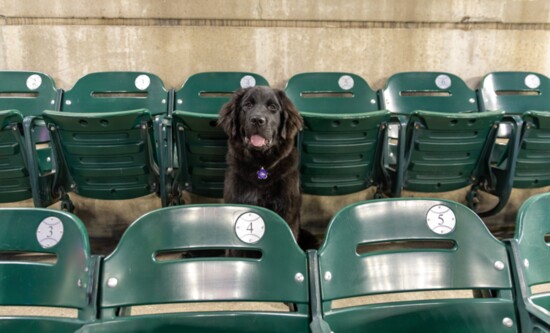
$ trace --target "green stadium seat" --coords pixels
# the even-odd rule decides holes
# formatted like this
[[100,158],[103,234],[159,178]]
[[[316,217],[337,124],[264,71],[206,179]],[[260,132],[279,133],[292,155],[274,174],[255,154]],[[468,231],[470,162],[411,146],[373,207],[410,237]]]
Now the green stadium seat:
[[506,114],[521,115],[531,110],[542,111],[550,110],[550,102],[548,94],[550,87],[550,79],[544,75],[532,72],[494,72],[488,74],[481,80],[479,89],[480,97],[480,109],[484,111],[495,110],[504,110]]
[[160,144],[165,141],[160,130],[163,118],[168,112],[168,94],[159,78],[153,74],[140,72],[100,72],[86,75],[77,81],[73,88],[63,93],[61,104],[61,111],[44,111],[43,117],[52,136],[57,176],[52,192],[62,194],[64,208],[71,210],[72,204],[66,193],[73,192],[85,197],[106,200],[132,199],[152,193],[160,193],[164,206],[166,201],[164,186],[164,178],[159,167],[159,148],[156,142]]
[[[515,309],[510,268],[505,245],[491,235],[481,219],[471,210],[461,204],[447,200],[398,198],[372,201],[354,204],[343,209],[335,215],[329,225],[324,243],[318,251],[318,256],[309,256],[319,261],[309,266],[317,269],[319,291],[312,292],[312,328],[314,332],[470,332],[518,332],[518,322]],[[427,297],[418,297],[414,292],[433,293]],[[469,297],[475,292],[486,297]]]
[[382,187],[386,180],[382,173],[381,153],[384,146],[386,124],[390,118],[389,112],[379,110],[376,94],[363,78],[351,73],[318,72],[295,74],[287,83],[285,92],[296,106],[304,120],[304,128],[299,137],[301,180],[303,193],[318,195],[342,195],[361,191],[373,185]]
[[[80,332],[166,332],[309,332],[307,259],[305,253],[298,247],[286,222],[273,212],[259,207],[239,205],[187,205],[163,208],[142,216],[127,229],[114,252],[103,260],[100,289],[100,321],[85,326]],[[196,310],[189,312],[135,314],[135,306],[186,303],[236,302],[274,302],[291,305],[291,311],[285,312],[268,311],[257,308],[253,310],[214,310],[215,305],[208,310]],[[261,255],[254,256],[191,256],[181,254],[186,251],[227,250],[241,253],[252,250]]]
[[505,114],[505,121],[501,127],[502,143],[495,145],[493,156],[491,160],[494,177],[494,182],[491,192],[502,198],[495,210],[498,210],[505,206],[513,188],[530,189],[544,187],[550,185],[550,171],[548,167],[550,160],[550,79],[542,74],[530,72],[495,72],[487,75],[482,79],[478,92],[481,111],[503,110]]
[[224,175],[226,167],[227,137],[221,128],[217,127],[218,115],[222,106],[229,101],[235,91],[241,88],[257,85],[269,85],[266,79],[256,73],[238,72],[205,72],[195,74],[188,78],[180,89],[175,92],[174,110],[172,114],[173,121],[171,125],[177,149],[175,157],[171,158],[173,166],[167,173],[172,172],[173,180],[171,201],[177,204],[180,200],[181,193],[185,190],[198,195],[214,198],[223,198]]
[[[549,217],[550,193],[544,193],[532,197],[523,204],[518,212],[515,233],[515,237],[510,241],[511,255],[516,276],[514,281],[516,289],[520,319],[522,323],[523,332],[550,332],[550,294],[547,287],[550,282],[550,222]],[[533,289],[543,285],[542,290]]]
[[[0,212],[0,307],[24,307],[13,313],[0,315],[0,332],[7,333],[32,332],[37,333],[55,333],[74,332],[86,322],[94,320],[96,315],[97,279],[99,275],[99,257],[91,256],[88,237],[84,224],[76,217],[69,213],[39,208],[26,208],[14,209],[2,208]],[[39,315],[38,307],[62,308],[45,315]],[[61,316],[59,310],[66,312],[74,311],[75,316]]]
[[503,112],[478,112],[475,92],[467,87],[464,81],[453,74],[437,72],[407,72],[396,74],[389,78],[385,87],[379,94],[381,106],[394,113],[393,126],[398,130],[398,143],[392,147],[396,155],[396,164],[386,166],[394,180],[390,195],[396,197],[400,196],[403,190],[428,193],[438,193],[456,190],[470,186],[470,191],[467,198],[470,208],[475,206],[476,191],[492,180],[489,165],[489,156],[495,141],[499,122],[503,116]]
[[18,110],[5,110],[0,112],[0,202],[15,202],[28,199],[32,197],[32,192],[29,165],[27,160],[26,147],[23,134],[23,116]]
[[51,150],[49,146],[49,136],[44,126],[37,126],[33,132],[29,131],[29,139],[24,133],[27,123],[40,123],[39,117],[44,109],[51,109],[56,108],[57,95],[53,80],[43,73],[26,71],[0,71],[0,203],[14,202],[34,198],[34,205],[39,206],[47,206],[49,202],[49,194],[38,192],[39,183],[51,182]]

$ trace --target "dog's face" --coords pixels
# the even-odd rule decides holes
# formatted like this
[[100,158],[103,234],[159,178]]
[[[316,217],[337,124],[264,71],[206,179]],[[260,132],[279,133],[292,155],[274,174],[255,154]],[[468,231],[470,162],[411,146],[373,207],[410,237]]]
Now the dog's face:
[[276,143],[278,133],[282,120],[282,106],[277,96],[273,90],[263,87],[256,89],[250,89],[246,91],[240,100],[238,108],[240,111],[237,116],[240,124],[241,135],[245,147],[252,150],[266,150]]
[[240,140],[244,148],[253,151],[264,152],[290,139],[291,143],[303,123],[302,119],[293,104],[282,91],[263,86],[258,86],[239,90],[235,93],[233,97],[221,110],[219,123],[231,140]]

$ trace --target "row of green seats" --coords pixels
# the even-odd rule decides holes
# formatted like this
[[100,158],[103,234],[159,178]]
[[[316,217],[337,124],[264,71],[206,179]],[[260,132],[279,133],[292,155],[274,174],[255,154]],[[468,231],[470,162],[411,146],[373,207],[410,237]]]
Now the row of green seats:
[[293,76],[287,83],[286,92],[303,115],[305,124],[300,143],[302,188],[305,193],[324,195],[348,194],[375,185],[379,196],[401,197],[403,190],[428,193],[440,193],[470,187],[466,201],[471,208],[476,208],[477,192],[482,190],[499,198],[497,205],[487,211],[479,212],[482,217],[497,214],[507,204],[512,188],[537,188],[550,185],[550,174],[546,168],[549,155],[550,80],[544,75],[527,72],[497,72],[486,75],[481,81],[477,93],[469,88],[462,79],[449,73],[433,72],[409,72],[395,74],[388,79],[383,89],[375,93],[361,77],[347,73],[306,73]]
[[[550,248],[548,244],[550,194],[542,194],[527,201],[520,210],[515,238],[503,243],[493,237],[477,214],[462,204],[446,200],[397,198],[360,202],[344,208],[333,217],[320,250],[301,251],[287,224],[274,212],[255,206],[210,204],[167,207],[153,211],[137,219],[125,232],[114,251],[104,258],[91,254],[86,230],[82,221],[71,213],[40,208],[0,209],[0,330],[5,333],[20,332],[335,332],[550,332],[550,294],[533,288],[550,283]],[[61,317],[55,313],[42,314],[37,306],[74,310],[72,317]],[[214,255],[203,250],[223,250],[226,255]]]
[[[384,88],[375,93],[363,78],[351,73],[323,73],[299,73],[288,80],[285,91],[304,117],[305,125],[298,138],[302,189],[304,193],[318,195],[340,195],[354,193],[376,185],[378,196],[401,197],[403,190],[438,193],[469,187],[467,205],[475,209],[477,192],[481,190],[498,197],[498,204],[488,211],[479,212],[481,216],[493,215],[505,207],[513,188],[535,188],[550,185],[550,175],[545,167],[549,154],[550,80],[544,75],[527,72],[495,72],[484,77],[477,92],[470,90],[462,79],[449,73],[433,72],[398,73],[389,78]],[[269,85],[266,79],[256,73],[234,72],[198,73],[188,78],[181,88],[167,90],[156,75],[138,72],[102,72],[85,75],[69,90],[55,89],[52,79],[40,73],[18,72],[0,72],[2,78],[0,111],[3,165],[0,174],[0,201],[7,202],[33,198],[36,206],[45,207],[61,199],[64,209],[72,210],[69,192],[92,198],[110,200],[135,198],[151,193],[159,194],[163,206],[179,204],[183,190],[214,198],[222,198],[225,166],[226,136],[217,125],[218,112],[235,90],[256,85]]]
[[218,111],[236,89],[257,84],[267,85],[267,81],[257,74],[237,73],[203,73],[189,78],[180,90],[167,90],[157,75],[140,72],[102,72],[89,74],[79,79],[73,87],[66,91],[55,88],[53,80],[45,74],[33,72],[11,72],[1,72],[0,101],[1,142],[0,153],[4,163],[0,164],[0,202],[11,202],[33,198],[36,207],[46,207],[58,201],[62,201],[62,208],[71,211],[73,207],[69,194],[73,192],[85,197],[107,200],[131,199],[154,193],[159,194],[163,206],[178,203],[183,189],[209,196],[221,196],[225,165],[226,137],[216,125]]
[[153,127],[160,127],[162,118],[167,115],[169,103],[168,94],[159,78],[149,73],[129,72],[112,72],[94,73],[84,76],[69,90],[56,89],[53,80],[45,74],[34,72],[12,72],[2,71],[0,75],[0,110],[1,127],[0,202],[10,202],[32,198],[36,207],[46,207],[61,200],[63,209],[72,210],[72,203],[67,193],[74,192],[86,197],[101,199],[126,199],[139,197],[153,192],[162,193],[160,187],[166,183],[160,181],[164,168],[160,168],[156,136],[161,134]]

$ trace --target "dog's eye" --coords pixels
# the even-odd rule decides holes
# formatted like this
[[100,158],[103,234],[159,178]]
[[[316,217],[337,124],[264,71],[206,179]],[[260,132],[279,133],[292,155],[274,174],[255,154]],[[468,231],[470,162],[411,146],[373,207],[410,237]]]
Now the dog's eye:
[[243,104],[243,108],[244,110],[248,110],[252,108],[253,106],[254,105],[250,102],[247,102]]
[[269,110],[274,112],[279,110],[279,107],[275,104],[272,104],[268,105],[268,108]]

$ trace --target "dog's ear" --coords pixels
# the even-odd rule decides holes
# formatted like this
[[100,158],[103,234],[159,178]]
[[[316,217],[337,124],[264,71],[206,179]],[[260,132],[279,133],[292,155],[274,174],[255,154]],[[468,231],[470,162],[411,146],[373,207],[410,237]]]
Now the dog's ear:
[[236,138],[238,134],[239,122],[239,114],[240,103],[241,99],[244,94],[244,89],[240,89],[235,92],[230,100],[225,104],[222,107],[219,114],[218,124],[230,138]]
[[292,138],[302,129],[303,125],[303,120],[297,109],[290,99],[286,95],[284,91],[276,89],[276,91],[279,101],[282,106],[282,126],[280,134],[283,139]]

